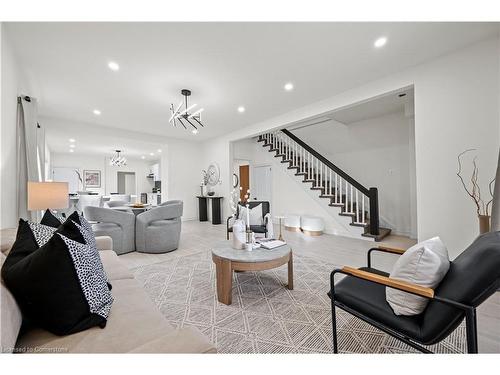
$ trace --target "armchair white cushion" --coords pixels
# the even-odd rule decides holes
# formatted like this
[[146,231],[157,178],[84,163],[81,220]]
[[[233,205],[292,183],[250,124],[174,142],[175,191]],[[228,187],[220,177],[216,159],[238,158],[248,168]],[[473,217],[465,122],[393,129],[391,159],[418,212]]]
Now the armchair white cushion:
[[[392,278],[412,283],[431,288],[436,288],[449,270],[450,264],[447,248],[438,236],[428,240],[420,242],[407,250],[401,255],[391,271],[390,276]],[[429,302],[429,299],[391,288],[386,288],[386,299],[396,315],[417,315],[422,313]]]
[[239,219],[244,221],[246,225],[263,225],[263,217],[262,204],[258,204],[258,205],[254,207],[249,209],[250,210],[249,214],[250,224],[246,223],[247,219],[247,207],[243,206],[240,207],[238,220]]

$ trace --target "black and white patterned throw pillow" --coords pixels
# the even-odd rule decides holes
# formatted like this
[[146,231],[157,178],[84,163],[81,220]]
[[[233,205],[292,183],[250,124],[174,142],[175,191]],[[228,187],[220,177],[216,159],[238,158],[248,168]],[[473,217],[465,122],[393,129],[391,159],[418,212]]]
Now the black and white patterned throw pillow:
[[[47,224],[42,223],[28,222],[29,227],[38,246],[37,247],[43,246],[56,232],[60,233],[73,240],[75,240],[81,243],[87,243],[86,238],[85,239],[86,233],[80,229],[80,219],[77,212],[76,212],[71,215],[61,224],[55,227],[50,222],[46,220]],[[48,217],[53,219],[53,215]],[[43,216],[47,219],[46,215]]]
[[97,248],[95,236],[94,232],[93,232],[91,224],[85,219],[83,215],[79,214],[79,223],[75,222],[74,220],[74,224],[78,227],[84,238],[86,243],[91,246]]
[[107,278],[100,257],[96,248],[88,244],[82,244],[72,240],[62,235],[59,235],[65,242],[72,259],[83,293],[89,305],[90,312],[98,315],[107,318],[110,310],[113,299],[108,287]]
[[40,247],[44,245],[48,242],[55,232],[56,232],[57,228],[56,228],[41,224],[32,222],[28,222],[28,224],[32,232],[38,247]]
[[67,220],[63,213],[61,214],[53,212],[49,209],[47,209],[44,214],[40,222],[42,224],[57,228],[58,227]]
[[48,239],[50,231],[40,224],[34,225],[21,219],[16,239],[2,267],[2,277],[5,284],[14,296],[23,314],[23,319],[31,325],[43,328],[57,335],[66,335],[82,331],[95,326],[105,327],[113,300],[107,282],[107,278],[97,249],[86,242],[74,222],[68,218]]

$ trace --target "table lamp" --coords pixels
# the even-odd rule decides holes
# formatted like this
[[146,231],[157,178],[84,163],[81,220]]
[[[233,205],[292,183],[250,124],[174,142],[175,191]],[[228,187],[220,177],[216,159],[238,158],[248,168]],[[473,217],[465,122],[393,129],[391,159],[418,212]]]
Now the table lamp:
[[33,211],[49,209],[61,209],[69,207],[69,191],[67,182],[34,182],[28,181],[28,210]]

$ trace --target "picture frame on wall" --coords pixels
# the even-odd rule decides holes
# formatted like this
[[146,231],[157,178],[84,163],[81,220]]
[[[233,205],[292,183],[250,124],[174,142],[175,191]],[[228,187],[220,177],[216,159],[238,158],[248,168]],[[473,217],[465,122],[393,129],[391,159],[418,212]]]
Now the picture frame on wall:
[[83,175],[84,173],[84,178],[85,188],[100,188],[101,186],[101,171],[99,170],[84,170]]

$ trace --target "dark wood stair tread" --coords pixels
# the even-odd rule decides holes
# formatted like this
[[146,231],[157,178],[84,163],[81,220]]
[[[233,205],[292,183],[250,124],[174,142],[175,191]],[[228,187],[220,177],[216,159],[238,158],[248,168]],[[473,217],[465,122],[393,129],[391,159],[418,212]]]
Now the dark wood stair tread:
[[367,223],[363,223],[351,222],[353,223],[349,223],[349,225],[358,227],[362,227],[366,228],[370,225]]

